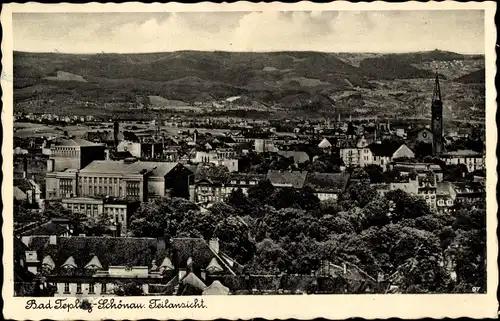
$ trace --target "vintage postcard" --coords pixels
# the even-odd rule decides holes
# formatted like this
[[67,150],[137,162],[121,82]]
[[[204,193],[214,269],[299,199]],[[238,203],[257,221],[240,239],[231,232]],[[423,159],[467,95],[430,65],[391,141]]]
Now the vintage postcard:
[[3,171],[4,317],[37,320],[158,319],[344,318],[496,317],[498,308],[496,165],[495,2],[459,3],[449,1],[437,3],[348,3],[194,4],[7,4],[2,9]]

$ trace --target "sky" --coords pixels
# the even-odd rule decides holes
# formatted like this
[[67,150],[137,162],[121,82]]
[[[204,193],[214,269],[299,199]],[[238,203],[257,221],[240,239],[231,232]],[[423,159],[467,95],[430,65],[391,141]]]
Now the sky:
[[166,52],[179,50],[228,51],[312,51],[335,52],[412,52],[438,49],[462,53],[484,53],[484,12],[480,10],[457,10],[393,11],[294,11],[234,12],[136,13],[13,13],[13,37],[15,50],[35,52],[96,53],[112,53]]

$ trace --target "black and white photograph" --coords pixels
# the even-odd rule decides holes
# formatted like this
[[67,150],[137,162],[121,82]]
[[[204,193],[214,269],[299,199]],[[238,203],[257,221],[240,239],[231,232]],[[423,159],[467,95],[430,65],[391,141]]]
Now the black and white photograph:
[[[284,5],[282,10],[210,11],[42,11],[19,9],[11,13],[12,65],[2,73],[2,82],[12,88],[11,114],[2,113],[4,131],[12,129],[12,136],[3,138],[4,171],[10,171],[5,161],[12,161],[11,206],[3,209],[11,255],[4,258],[12,277],[9,291],[27,313],[49,313],[58,302],[74,303],[77,310],[117,309],[113,302],[145,302],[144,309],[176,308],[209,308],[211,296],[356,297],[436,294],[486,296],[497,292],[489,281],[488,263],[496,265],[496,256],[487,255],[487,221],[496,224],[495,140],[487,142],[487,130],[497,106],[489,100],[487,53],[491,53],[493,45],[486,43],[486,9],[296,10]],[[12,115],[11,127],[5,127],[5,115]]]

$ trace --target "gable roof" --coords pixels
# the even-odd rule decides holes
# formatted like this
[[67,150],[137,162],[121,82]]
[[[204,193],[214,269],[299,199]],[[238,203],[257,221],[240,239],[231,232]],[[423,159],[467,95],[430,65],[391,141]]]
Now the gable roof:
[[223,270],[223,269],[217,261],[217,260],[214,256],[210,262],[208,266],[206,267],[206,271],[212,274],[212,273],[216,273],[224,271]]
[[190,285],[198,289],[203,290],[207,287],[204,282],[199,279],[194,273],[191,272],[187,274],[180,282],[184,284]]
[[209,286],[204,289],[203,294],[204,295],[228,295],[229,293],[229,288],[224,286],[220,281],[216,280]]
[[332,144],[325,138],[323,138],[323,139],[318,145],[319,148],[328,148],[332,147]]
[[80,171],[82,173],[92,173],[129,174],[138,174],[146,172],[150,172],[155,177],[163,177],[181,163],[173,162],[159,162],[137,161],[129,163],[125,160],[121,161],[103,160],[95,160]]
[[400,142],[390,141],[391,140],[386,140],[379,143],[381,144],[375,143],[371,143],[368,147],[374,156],[391,157],[392,157],[395,152],[404,144]]
[[463,157],[467,156],[472,157],[480,157],[481,155],[482,154],[472,150],[457,150],[455,151],[450,151],[441,155],[444,157]]
[[68,266],[69,267],[76,268],[78,267],[73,257],[74,256],[70,256],[61,266],[62,267]]
[[48,256],[45,256],[42,262],[42,266],[46,266],[45,265],[51,268],[51,269],[55,268],[55,264],[53,260],[50,255],[46,255]]
[[309,155],[305,152],[304,151],[290,150],[280,150],[276,153],[280,155],[288,158],[292,157],[295,163],[300,163],[305,162],[310,160],[310,159]]
[[67,138],[65,139],[58,139],[56,143],[55,147],[75,147],[80,146],[78,147],[98,146],[102,146],[102,145],[80,138],[73,138],[69,139]]
[[94,255],[92,258],[85,266],[86,269],[95,267],[99,269],[102,269],[103,267],[98,258],[97,255]]
[[340,192],[344,191],[348,183],[350,176],[349,174],[341,173],[316,173],[312,172],[307,174],[305,185],[310,187],[318,192],[323,191]]
[[165,268],[167,270],[174,270],[175,268],[172,263],[168,256],[166,256],[163,261],[161,265],[160,264],[160,268]]
[[267,174],[267,178],[274,186],[279,187],[284,187],[303,188],[307,175],[307,171],[282,171],[270,170]]

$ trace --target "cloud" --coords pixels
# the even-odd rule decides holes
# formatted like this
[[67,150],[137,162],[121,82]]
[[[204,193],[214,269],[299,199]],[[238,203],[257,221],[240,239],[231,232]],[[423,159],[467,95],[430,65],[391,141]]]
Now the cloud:
[[273,11],[251,12],[148,13],[48,13],[14,14],[14,45],[16,50],[34,51],[91,52],[141,52],[187,50],[267,51],[290,50],[396,52],[438,49],[462,52],[484,52],[484,18],[481,11],[457,11]]

